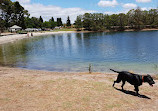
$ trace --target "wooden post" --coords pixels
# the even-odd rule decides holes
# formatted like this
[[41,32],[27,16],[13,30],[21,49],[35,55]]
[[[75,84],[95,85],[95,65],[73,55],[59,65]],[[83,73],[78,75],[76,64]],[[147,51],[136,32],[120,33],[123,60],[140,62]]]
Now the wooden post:
[[92,73],[92,69],[90,68],[92,68],[90,63],[89,66],[89,73],[91,74]]

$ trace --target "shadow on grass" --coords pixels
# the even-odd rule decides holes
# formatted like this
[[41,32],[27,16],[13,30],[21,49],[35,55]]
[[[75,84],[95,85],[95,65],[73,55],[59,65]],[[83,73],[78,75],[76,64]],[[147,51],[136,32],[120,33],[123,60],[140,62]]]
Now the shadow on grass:
[[152,99],[149,97],[144,95],[138,94],[140,95],[135,95],[137,94],[133,91],[130,91],[119,89],[115,87],[114,86],[115,89],[124,93],[127,94],[139,97],[139,98]]

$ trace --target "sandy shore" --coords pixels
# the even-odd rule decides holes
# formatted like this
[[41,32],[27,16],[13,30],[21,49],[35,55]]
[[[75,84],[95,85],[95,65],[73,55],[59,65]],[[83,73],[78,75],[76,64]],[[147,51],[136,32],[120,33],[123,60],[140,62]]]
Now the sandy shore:
[[27,70],[15,68],[0,67],[0,110],[3,111],[128,111],[157,111],[158,107],[158,80],[155,80],[156,84],[152,88],[145,82],[140,88],[141,98],[134,95],[135,94],[133,90],[135,88],[126,82],[125,89],[127,91],[123,92],[121,90],[121,84],[116,84],[116,89],[112,87],[113,81],[116,79],[117,75],[113,75],[100,73],[94,73],[90,74],[86,73],[66,73],[54,72],[31,70]]
[[[143,29],[138,31],[158,31],[158,29],[154,28],[152,29]],[[127,29],[125,30],[126,32],[131,31],[136,31],[132,29]]]
[[[2,36],[0,38],[0,44],[2,44],[10,42],[14,42],[14,41],[26,38],[28,38],[28,35],[26,34],[12,34],[14,35],[10,35]],[[62,33],[71,33],[76,31],[60,31],[58,32],[33,32],[33,36],[36,37],[37,36],[48,35]],[[31,37],[31,33],[29,33],[29,37]]]

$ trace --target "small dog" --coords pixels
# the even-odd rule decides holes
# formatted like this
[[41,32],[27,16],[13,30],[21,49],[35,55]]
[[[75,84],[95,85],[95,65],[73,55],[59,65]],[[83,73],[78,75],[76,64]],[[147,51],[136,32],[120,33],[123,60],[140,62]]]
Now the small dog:
[[139,95],[138,90],[139,92],[139,86],[141,86],[143,82],[148,82],[150,86],[154,86],[152,85],[156,83],[154,82],[153,78],[149,75],[145,76],[131,73],[126,71],[119,71],[121,72],[117,71],[116,71],[112,69],[109,69],[114,72],[119,73],[119,74],[116,81],[114,81],[113,88],[116,82],[117,83],[118,83],[122,81],[122,87],[121,85],[122,89],[123,90],[124,90],[123,87],[124,86],[126,81],[130,83],[132,85],[134,85],[136,93],[136,95]]

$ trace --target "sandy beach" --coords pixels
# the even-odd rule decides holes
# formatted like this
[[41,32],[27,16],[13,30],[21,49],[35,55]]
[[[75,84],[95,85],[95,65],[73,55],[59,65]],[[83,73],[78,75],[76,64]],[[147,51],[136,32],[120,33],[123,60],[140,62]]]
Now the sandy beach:
[[94,73],[90,74],[85,72],[86,73],[66,73],[54,72],[31,70],[20,69],[16,68],[0,67],[0,110],[3,111],[117,111],[157,111],[158,107],[158,91],[157,93],[158,85],[158,80],[155,80],[156,84],[152,88],[145,82],[140,88],[140,93],[142,96],[141,98],[134,95],[133,86],[127,83],[125,86],[125,92],[121,92],[121,84],[116,84],[116,89],[112,87],[113,81],[116,79],[117,75],[115,74]]
[[[26,38],[28,38],[28,36],[29,35],[29,37],[33,37],[31,36],[31,32],[28,33],[30,34],[16,34],[17,33],[14,34],[2,36],[0,38],[0,44],[9,43],[7,42],[12,42]],[[34,38],[35,37],[44,35],[48,35],[62,33],[72,33],[76,31],[59,31],[57,32],[32,32]]]

